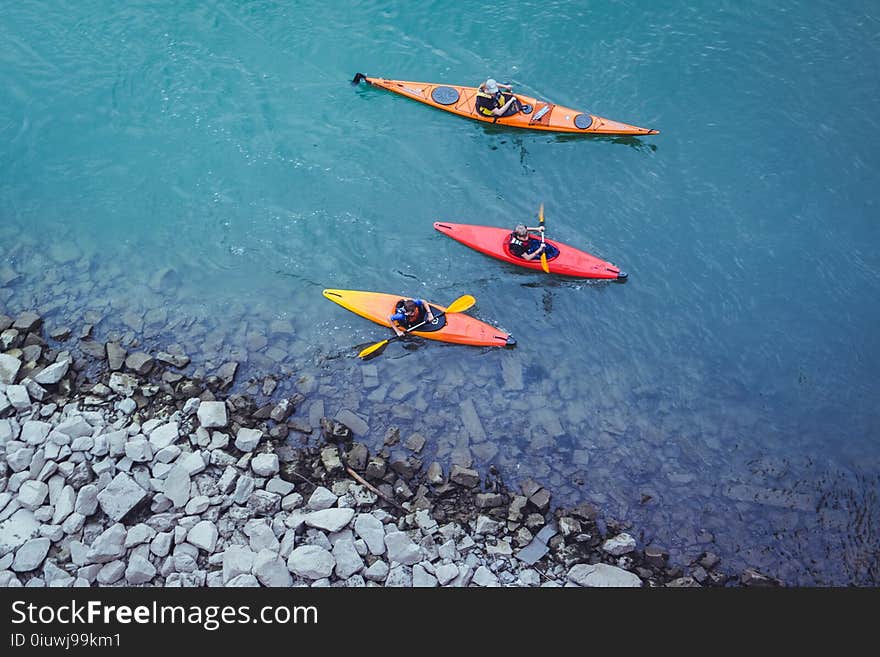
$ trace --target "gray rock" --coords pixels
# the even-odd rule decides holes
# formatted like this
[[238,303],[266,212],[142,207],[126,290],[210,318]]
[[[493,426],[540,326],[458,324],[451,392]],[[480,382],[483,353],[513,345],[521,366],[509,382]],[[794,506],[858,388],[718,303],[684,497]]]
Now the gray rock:
[[52,518],[52,525],[60,525],[74,510],[76,498],[76,493],[71,485],[65,485],[55,502],[54,507],[54,512]]
[[203,520],[190,529],[186,538],[187,542],[210,554],[214,552],[218,538],[218,530],[215,524],[207,520]]
[[19,359],[7,354],[0,354],[0,384],[5,384],[9,385],[14,383],[22,363]]
[[438,586],[438,579],[433,575],[429,573],[423,565],[419,564],[414,564],[412,571],[412,586],[415,588],[432,588]]
[[224,402],[212,401],[201,402],[198,408],[197,415],[200,425],[205,428],[221,428],[226,426],[228,422],[226,407]]
[[174,444],[179,439],[179,426],[177,422],[169,422],[157,427],[152,430],[149,435],[149,443],[155,453]]
[[294,492],[295,488],[293,484],[278,477],[275,477],[266,483],[266,490],[284,496],[286,496]]
[[255,516],[270,516],[276,513],[280,510],[280,504],[281,496],[264,490],[257,490],[247,499],[247,507],[253,511]]
[[227,548],[223,554],[222,562],[223,568],[223,582],[227,583],[236,577],[245,574],[250,574],[255,560],[255,555],[252,551],[245,547],[240,545],[232,545]]
[[164,483],[164,490],[162,491],[175,507],[184,507],[190,497],[191,484],[189,471],[182,464],[175,464],[168,473]]
[[133,555],[129,560],[125,573],[126,582],[131,585],[137,585],[144,584],[152,580],[156,573],[156,569],[149,560],[139,555]]
[[354,541],[350,539],[337,540],[333,547],[332,553],[336,562],[335,571],[337,577],[341,579],[346,579],[352,575],[360,572],[364,567],[364,563],[354,546]]
[[376,560],[370,567],[363,571],[362,575],[367,580],[377,582],[385,582],[388,576],[389,570],[388,564],[381,560]]
[[270,419],[271,419],[277,422],[284,422],[289,416],[293,410],[293,405],[290,400],[284,399],[275,406],[270,413]]
[[185,507],[185,513],[188,515],[199,515],[208,509],[210,505],[210,498],[203,495],[192,498],[188,501]]
[[473,576],[473,583],[483,587],[497,587],[501,585],[496,575],[490,570],[484,566],[480,565],[477,569]]
[[38,329],[42,324],[42,318],[34,312],[26,311],[19,314],[15,319],[12,328],[21,332],[22,333],[27,333]]
[[607,564],[599,563],[597,564],[577,564],[568,571],[567,579],[580,586],[587,587],[639,587],[643,584],[638,576],[620,568]]
[[93,514],[97,510],[98,504],[98,490],[96,485],[88,484],[81,487],[78,492],[74,507],[75,512],[87,517]]
[[393,531],[386,534],[385,539],[385,543],[388,559],[395,562],[406,565],[412,565],[422,560],[421,551],[418,545],[414,543],[406,533],[399,531]]
[[154,360],[150,355],[143,352],[136,352],[127,356],[124,366],[142,376],[147,376],[152,369],[154,364]]
[[227,587],[234,588],[255,588],[259,587],[259,581],[253,575],[247,574],[242,574],[230,580],[226,584]]
[[478,472],[474,470],[462,467],[458,465],[453,465],[450,475],[450,481],[459,485],[470,488],[478,486],[480,482],[480,477]]
[[139,437],[125,443],[125,454],[132,462],[139,463],[150,461],[153,457],[153,451],[149,442],[143,437]]
[[166,464],[171,463],[181,454],[181,448],[175,445],[170,445],[157,451],[154,456],[154,460],[160,463]]
[[42,402],[48,393],[45,389],[36,382],[29,378],[25,378],[22,382],[26,389],[30,399]]
[[273,453],[264,453],[256,456],[250,461],[251,468],[257,476],[270,477],[278,473],[280,468],[279,460],[277,455]]
[[385,531],[383,523],[372,515],[363,513],[358,515],[354,523],[354,530],[357,535],[365,541],[371,554],[378,556],[384,554],[386,550],[385,543]]
[[197,451],[193,452],[185,452],[181,454],[175,462],[175,466],[183,466],[191,477],[205,470],[206,466],[201,451]]
[[622,533],[614,537],[605,541],[602,546],[602,550],[614,556],[620,556],[632,552],[636,547],[636,542],[633,537],[626,533]]
[[33,446],[41,445],[45,442],[52,428],[50,424],[42,421],[25,421],[22,426],[19,440]]
[[105,514],[114,520],[119,521],[130,511],[147,497],[147,492],[130,476],[124,472],[119,472],[107,487],[98,494],[98,502]]
[[6,459],[8,467],[14,472],[21,472],[29,468],[34,457],[35,451],[33,448],[20,448],[8,453]]
[[499,522],[485,515],[479,515],[476,520],[475,525],[474,533],[480,535],[493,535],[497,534],[501,525]]
[[126,567],[125,561],[119,560],[115,560],[107,563],[101,569],[98,573],[96,579],[100,584],[109,585],[114,583],[123,577]]
[[125,528],[121,523],[116,523],[100,534],[92,543],[87,554],[87,559],[89,563],[106,563],[122,557],[125,553],[124,543],[127,533]]
[[268,587],[287,587],[291,585],[292,581],[291,575],[284,560],[275,552],[268,549],[264,549],[259,552],[254,559],[252,570],[254,574],[261,584]]
[[322,486],[319,486],[314,490],[307,503],[306,506],[309,510],[318,511],[330,508],[336,505],[338,500],[337,496],[328,489]]
[[294,549],[288,559],[287,564],[288,570],[298,576],[314,580],[325,578],[330,576],[336,564],[333,555],[325,549],[316,545],[304,545]]
[[238,362],[226,362],[216,371],[215,375],[220,379],[223,388],[229,387],[233,381],[238,368]]
[[150,544],[150,552],[151,552],[158,557],[162,558],[168,555],[171,549],[173,534],[170,532],[163,532],[158,534],[157,534]]
[[94,428],[81,416],[77,415],[66,420],[57,426],[54,430],[66,435],[72,439],[83,437],[90,436],[94,433]]
[[36,383],[44,385],[53,385],[58,383],[67,373],[70,365],[70,361],[66,359],[59,362],[54,363],[45,368],[33,377]]
[[176,368],[179,369],[185,368],[190,362],[190,358],[185,355],[177,355],[164,352],[159,352],[156,357],[158,361]]
[[18,490],[17,501],[21,507],[32,511],[40,507],[46,499],[49,493],[49,488],[47,484],[39,481],[30,480],[23,482]]
[[126,350],[117,343],[115,342],[108,342],[105,347],[109,369],[114,372],[121,370],[124,364],[126,357]]
[[41,565],[47,554],[51,543],[48,538],[35,538],[27,541],[17,550],[11,568],[14,572],[27,572],[35,569]]
[[369,430],[368,424],[364,419],[352,411],[347,409],[342,410],[336,415],[335,420],[349,428],[354,435],[359,436],[367,434]]
[[235,444],[236,448],[244,452],[251,452],[257,447],[263,435],[262,431],[243,427],[239,429],[236,435]]
[[328,532],[337,532],[347,526],[354,516],[355,512],[352,508],[331,508],[309,513],[305,518],[305,524],[309,526]]
[[279,546],[279,542],[275,534],[272,529],[265,520],[255,519],[247,522],[244,528],[244,533],[249,537],[249,544],[252,551],[257,552],[267,549],[278,552]]
[[68,535],[72,535],[76,534],[82,530],[86,519],[81,513],[73,512],[63,522],[61,526],[64,533]]
[[5,394],[10,404],[17,410],[23,410],[29,408],[31,403],[31,400],[26,388],[24,385],[8,385],[5,391]]
[[389,570],[389,572],[385,580],[385,587],[391,588],[396,587],[408,588],[412,587],[412,576],[410,568],[404,565],[398,564]]
[[131,375],[118,372],[113,372],[110,377],[108,385],[112,391],[125,397],[131,397],[138,385],[138,381]]
[[144,523],[140,523],[128,529],[123,547],[127,549],[149,542],[158,534],[154,528]]

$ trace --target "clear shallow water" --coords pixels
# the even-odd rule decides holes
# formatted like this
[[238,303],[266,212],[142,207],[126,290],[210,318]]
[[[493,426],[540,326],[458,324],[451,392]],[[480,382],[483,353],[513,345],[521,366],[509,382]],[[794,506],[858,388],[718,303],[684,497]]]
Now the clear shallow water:
[[[673,3],[517,3],[516,7],[467,9],[442,1],[408,7],[372,2],[336,7],[324,3],[128,2],[19,2],[0,11],[0,275],[0,302],[11,310],[36,306],[54,323],[96,322],[96,332],[156,347],[176,340],[209,371],[231,357],[241,362],[240,387],[271,372],[284,375],[278,391],[307,390],[312,413],[354,409],[366,417],[376,444],[391,424],[426,435],[429,455],[501,466],[508,480],[532,476],[552,486],[557,502],[591,499],[684,562],[710,548],[731,568],[751,565],[799,584],[877,584],[880,459],[878,396],[878,227],[876,203],[880,23],[877,11],[860,3],[721,3],[709,9]],[[660,129],[660,136],[638,139],[568,138],[498,129],[466,121],[382,91],[346,84],[356,71],[387,77],[475,84],[489,74],[526,92],[614,119]],[[412,352],[395,345],[366,365],[351,347],[385,337],[384,331],[322,299],[324,286],[420,294],[442,304],[468,292],[479,300],[470,313],[513,332],[520,344],[509,352],[428,344]],[[432,231],[434,219],[505,225],[533,217],[544,201],[549,234],[614,262],[631,274],[625,285],[550,279],[491,261]],[[483,430],[467,421],[475,410]]]

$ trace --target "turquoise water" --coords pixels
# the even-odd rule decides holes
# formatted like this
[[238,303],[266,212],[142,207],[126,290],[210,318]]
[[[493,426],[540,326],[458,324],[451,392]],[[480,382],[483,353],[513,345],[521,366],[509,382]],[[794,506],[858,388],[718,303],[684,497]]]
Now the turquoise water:
[[[265,374],[281,375],[278,395],[301,389],[308,397],[301,415],[355,410],[369,421],[371,446],[393,425],[427,436],[426,458],[498,465],[509,483],[531,476],[552,487],[557,503],[591,499],[613,517],[632,523],[640,542],[664,546],[680,564],[711,549],[731,568],[754,566],[798,585],[878,584],[880,443],[878,219],[876,205],[880,11],[870,3],[794,2],[783,3],[525,2],[497,7],[456,3],[116,2],[22,2],[0,7],[0,309],[39,308],[52,324],[94,322],[96,335],[157,348],[178,341],[206,372],[232,358],[241,363],[237,388],[254,391]],[[662,132],[642,139],[573,138],[484,126],[348,80],[356,73],[472,85],[491,75],[528,94]],[[520,344],[505,351],[430,344],[410,350],[392,344],[380,358],[363,364],[353,347],[385,337],[387,332],[322,299],[325,286],[421,295],[442,304],[469,292],[479,301],[468,313],[512,332]],[[533,220],[544,202],[548,235],[612,261],[631,275],[626,284],[565,280],[510,268],[433,232],[435,219],[501,225]]]

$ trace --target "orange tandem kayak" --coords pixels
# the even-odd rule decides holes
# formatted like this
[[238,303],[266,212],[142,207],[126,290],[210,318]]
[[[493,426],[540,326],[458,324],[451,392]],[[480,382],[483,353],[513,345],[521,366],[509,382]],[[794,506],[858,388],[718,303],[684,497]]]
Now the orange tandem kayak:
[[543,131],[607,135],[655,135],[659,131],[615,121],[520,94],[514,94],[522,103],[531,107],[530,113],[519,112],[510,116],[491,119],[480,115],[475,109],[475,99],[478,89],[474,87],[374,78],[357,73],[351,83],[356,84],[362,80],[373,86],[391,91],[439,109],[482,122]]
[[[411,333],[428,339],[452,343],[479,346],[512,346],[517,343],[512,336],[490,325],[462,313],[450,313],[437,318],[435,324],[426,324],[424,329],[415,330]],[[395,304],[404,296],[372,292],[334,289],[326,289],[322,291],[325,297],[352,312],[383,326],[391,328],[390,315],[395,313]],[[428,302],[435,313],[447,310],[442,306]]]

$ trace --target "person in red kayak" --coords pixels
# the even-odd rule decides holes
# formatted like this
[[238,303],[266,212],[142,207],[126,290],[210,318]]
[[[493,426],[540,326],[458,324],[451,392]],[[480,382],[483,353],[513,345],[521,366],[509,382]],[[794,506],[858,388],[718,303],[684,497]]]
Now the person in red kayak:
[[508,238],[508,246],[512,255],[519,257],[525,260],[530,261],[540,257],[542,252],[546,254],[548,260],[555,258],[560,253],[557,248],[548,243],[542,243],[542,239],[533,235],[528,232],[535,230],[543,233],[544,227],[542,226],[534,228],[528,227],[523,224],[518,224]]
[[430,322],[434,322],[434,316],[428,303],[421,299],[401,299],[396,304],[395,309],[395,313],[390,316],[392,327],[398,337],[402,337],[405,333],[407,329],[411,328],[425,321]]
[[479,86],[475,99],[475,109],[477,113],[486,118],[498,118],[512,115],[522,111],[527,112],[528,105],[522,105],[518,99],[511,93],[502,93],[501,88],[511,91],[511,85],[500,84],[490,78]]

